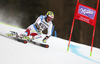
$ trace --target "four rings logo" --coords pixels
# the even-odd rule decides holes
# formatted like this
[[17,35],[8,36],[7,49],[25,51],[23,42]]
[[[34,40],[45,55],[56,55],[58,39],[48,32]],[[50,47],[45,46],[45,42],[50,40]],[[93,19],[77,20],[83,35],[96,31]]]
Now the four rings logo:
[[88,17],[92,19],[94,19],[94,18],[96,11],[86,7],[80,5],[79,8],[78,14],[79,13]]

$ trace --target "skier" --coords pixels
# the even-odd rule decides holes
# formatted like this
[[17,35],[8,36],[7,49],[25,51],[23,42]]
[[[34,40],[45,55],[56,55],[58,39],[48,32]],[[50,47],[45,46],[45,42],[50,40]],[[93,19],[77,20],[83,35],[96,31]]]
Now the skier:
[[30,38],[34,39],[35,36],[39,36],[43,33],[41,32],[44,31],[47,27],[47,35],[46,36],[42,41],[46,43],[47,39],[51,36],[53,24],[52,21],[54,18],[54,13],[51,11],[49,11],[45,14],[47,15],[43,15],[39,16],[35,22],[36,23],[31,24],[26,30],[23,34],[20,34],[20,36],[24,36],[22,35],[28,36],[33,36]]

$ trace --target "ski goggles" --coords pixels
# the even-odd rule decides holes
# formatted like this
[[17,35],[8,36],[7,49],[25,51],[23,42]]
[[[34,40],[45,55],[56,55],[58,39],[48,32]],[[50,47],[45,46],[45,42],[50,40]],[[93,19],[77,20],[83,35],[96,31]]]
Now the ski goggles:
[[53,20],[53,18],[49,16],[47,16],[47,18],[49,21]]

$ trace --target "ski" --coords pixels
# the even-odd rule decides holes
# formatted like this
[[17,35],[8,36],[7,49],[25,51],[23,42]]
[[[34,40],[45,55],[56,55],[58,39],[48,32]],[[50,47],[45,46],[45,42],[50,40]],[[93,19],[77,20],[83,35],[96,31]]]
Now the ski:
[[12,36],[13,39],[19,42],[21,42],[26,44],[28,41],[26,40],[21,39],[13,37]]
[[14,36],[16,37],[13,37],[12,34],[17,34],[18,33],[14,31],[10,31],[11,33],[11,34],[7,34],[7,37],[11,39],[13,39],[17,41],[25,44],[29,42],[34,44],[35,45],[40,46],[46,48],[50,47],[49,46],[48,44],[41,43],[30,40],[25,39]]
[[[13,39],[15,40],[26,44],[28,41],[28,40],[23,39],[16,36],[18,35],[17,32],[13,31],[9,31],[12,33],[8,33],[7,36],[8,38]],[[17,34],[14,36],[12,35]]]
[[45,48],[49,48],[49,45],[47,44],[40,43],[32,41],[30,41],[34,44]]
[[13,38],[13,39],[23,43],[26,44],[28,42],[33,43],[35,45],[40,46],[46,48],[50,47],[49,46],[48,44],[39,43],[34,41],[30,41],[17,38]]
[[12,38],[14,39],[25,44],[28,42],[33,43],[35,45],[40,46],[46,48],[50,47],[49,46],[48,44],[39,43],[34,41],[30,41],[17,38]]
[[25,44],[28,42],[33,43],[35,45],[40,46],[46,48],[50,47],[49,46],[48,44],[39,43],[34,41],[30,41],[17,38],[12,38],[14,39]]

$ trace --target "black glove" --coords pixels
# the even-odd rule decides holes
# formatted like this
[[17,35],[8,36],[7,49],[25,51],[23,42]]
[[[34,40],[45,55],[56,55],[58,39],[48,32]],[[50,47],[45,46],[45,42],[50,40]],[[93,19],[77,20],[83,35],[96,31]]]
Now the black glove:
[[46,36],[43,40],[44,43],[46,43],[47,39],[51,36]]

